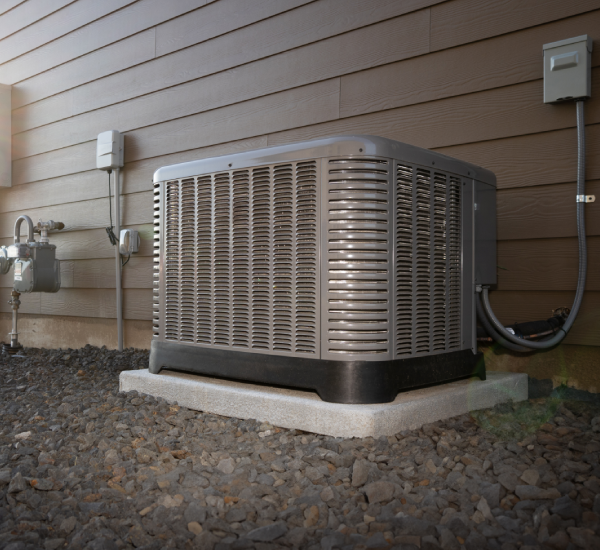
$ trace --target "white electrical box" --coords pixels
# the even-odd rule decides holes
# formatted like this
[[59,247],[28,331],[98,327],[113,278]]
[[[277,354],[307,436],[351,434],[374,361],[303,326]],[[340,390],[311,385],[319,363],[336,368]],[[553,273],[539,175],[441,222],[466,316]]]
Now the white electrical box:
[[586,35],[543,45],[544,65],[544,103],[554,103],[569,100],[591,98],[591,63],[592,39]]
[[122,168],[124,164],[124,135],[115,130],[99,133],[97,140],[97,168],[103,170],[111,170],[117,168]]
[[133,253],[137,253],[139,250],[140,242],[140,238],[139,234],[137,230],[127,229],[122,229],[120,232],[119,247],[119,251],[121,255],[129,255]]
[[0,84],[0,187],[11,187],[11,181],[12,175],[11,168],[12,162],[11,153],[11,144],[12,138],[11,133],[11,86]]

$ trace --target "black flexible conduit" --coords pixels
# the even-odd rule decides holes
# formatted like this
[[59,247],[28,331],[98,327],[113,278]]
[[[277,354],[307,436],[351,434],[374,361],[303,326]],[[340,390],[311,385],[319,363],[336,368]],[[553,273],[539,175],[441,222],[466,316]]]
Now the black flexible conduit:
[[[488,288],[484,287],[477,291],[482,294],[482,304],[479,303],[479,295],[477,301],[479,314],[480,305],[484,314],[479,315],[481,321],[489,335],[503,345],[507,347],[505,343],[497,338],[496,335],[515,345],[531,349],[545,349],[555,346],[564,339],[574,322],[582,302],[586,280],[587,264],[587,247],[586,243],[584,202],[577,202],[577,225],[579,249],[579,271],[577,289],[573,305],[570,313],[564,324],[554,336],[540,341],[525,340],[514,335],[507,331],[494,314],[490,305]],[[578,155],[577,174],[577,195],[585,195],[585,153],[586,149],[585,138],[584,101],[576,101],[577,115]],[[486,320],[490,323],[495,335],[490,332],[485,324]]]
[[477,316],[485,331],[489,337],[507,349],[518,352],[532,352],[533,350],[511,342],[502,337],[494,328],[487,318],[483,310],[480,293],[476,293],[476,304]]

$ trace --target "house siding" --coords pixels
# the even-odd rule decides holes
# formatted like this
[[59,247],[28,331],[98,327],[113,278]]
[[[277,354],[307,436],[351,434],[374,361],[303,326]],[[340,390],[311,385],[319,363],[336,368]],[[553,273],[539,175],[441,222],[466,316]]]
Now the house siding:
[[[0,245],[11,243],[14,221],[19,214],[64,221],[65,231],[51,235],[62,263],[63,288],[57,294],[23,295],[22,342],[77,346],[85,343],[85,330],[64,333],[64,326],[102,327],[109,346],[117,342],[109,320],[115,317],[114,254],[103,228],[108,225],[108,189],[106,173],[95,170],[95,138],[102,131],[115,128],[125,133],[125,165],[122,175],[122,226],[138,229],[142,236],[142,248],[123,270],[124,318],[136,326],[126,336],[126,344],[149,348],[151,335],[152,173],[163,165],[337,134],[369,133],[428,148],[492,169],[498,178],[498,288],[491,297],[500,319],[507,323],[549,317],[553,308],[572,304],[577,280],[577,244],[575,218],[576,133],[574,105],[543,105],[542,44],[583,34],[600,39],[600,0],[368,0],[102,0],[26,0],[0,14],[0,83],[12,85],[12,188],[0,188]],[[586,206],[589,258],[588,281],[581,314],[564,343],[596,353],[600,344],[600,201]],[[588,193],[600,193],[600,49],[597,43],[593,55],[593,98],[586,103]],[[8,332],[11,277],[0,277],[0,329]]]

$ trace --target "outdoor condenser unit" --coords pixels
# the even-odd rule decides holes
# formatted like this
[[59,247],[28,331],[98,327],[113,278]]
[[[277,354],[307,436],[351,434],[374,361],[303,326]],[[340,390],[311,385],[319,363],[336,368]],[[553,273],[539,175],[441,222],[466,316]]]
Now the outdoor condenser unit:
[[315,390],[325,402],[370,403],[393,401],[399,390],[475,375],[485,378],[485,366],[476,346],[475,285],[496,283],[496,227],[495,176],[489,171],[434,152],[387,139],[370,136],[341,136],[229,155],[159,168],[154,174],[155,248],[154,332],[149,363],[152,374],[166,368],[224,378]]

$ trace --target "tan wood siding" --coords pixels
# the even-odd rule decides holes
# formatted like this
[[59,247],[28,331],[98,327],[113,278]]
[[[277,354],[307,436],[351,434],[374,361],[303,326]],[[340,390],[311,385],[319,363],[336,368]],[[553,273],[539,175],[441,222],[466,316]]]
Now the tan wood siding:
[[[58,294],[23,296],[24,314],[94,320],[114,318],[114,249],[107,240],[108,210],[107,174],[95,170],[95,139],[99,132],[113,128],[125,132],[126,165],[122,175],[122,224],[140,230],[143,247],[124,269],[125,319],[143,321],[150,338],[152,242],[152,174],[159,166],[335,134],[369,133],[425,147],[492,169],[498,177],[498,286],[491,296],[502,321],[511,322],[550,317],[552,308],[571,304],[578,274],[575,215],[576,135],[574,105],[545,106],[542,101],[542,44],[587,33],[596,41],[593,57],[593,98],[586,103],[588,193],[600,195],[600,0],[405,0],[179,0],[92,0],[11,0],[0,17],[0,82],[13,84],[13,188],[0,189],[0,244],[11,243],[15,217],[20,214],[65,221],[65,231],[52,235],[61,263],[63,287]],[[566,343],[600,346],[600,201],[586,206],[590,261],[584,307]],[[0,312],[7,313],[11,278],[0,278]]]

